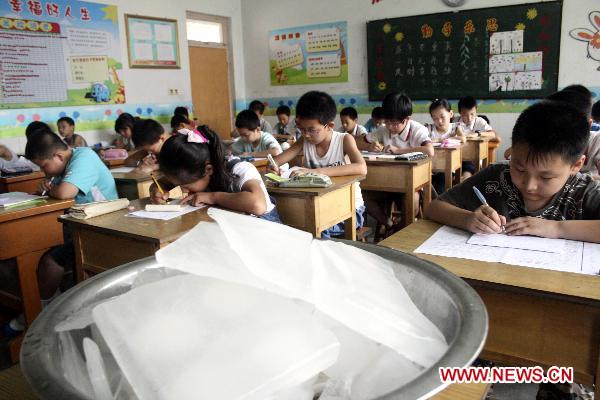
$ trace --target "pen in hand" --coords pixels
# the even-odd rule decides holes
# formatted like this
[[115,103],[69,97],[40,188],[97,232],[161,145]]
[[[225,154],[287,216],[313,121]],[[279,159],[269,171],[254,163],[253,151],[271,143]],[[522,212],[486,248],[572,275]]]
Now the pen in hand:
[[[482,204],[486,206],[490,206],[489,205],[487,202],[487,201],[483,195],[479,190],[477,187],[473,186],[473,190],[475,194]],[[505,232],[505,224],[501,224],[500,226],[502,230],[502,232]]]
[[[48,190],[49,189],[44,189],[41,194],[41,196],[45,196]],[[52,184],[54,180],[54,177],[51,177],[49,181],[49,185],[53,185]]]

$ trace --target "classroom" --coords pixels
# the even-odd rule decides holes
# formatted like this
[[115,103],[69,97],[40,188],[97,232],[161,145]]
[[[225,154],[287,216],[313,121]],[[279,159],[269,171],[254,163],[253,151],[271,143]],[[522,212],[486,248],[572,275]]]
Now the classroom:
[[164,399],[374,400],[381,399],[591,400],[600,398],[600,8],[598,0],[202,0],[148,1],[102,0],[8,0],[0,4],[0,399]]

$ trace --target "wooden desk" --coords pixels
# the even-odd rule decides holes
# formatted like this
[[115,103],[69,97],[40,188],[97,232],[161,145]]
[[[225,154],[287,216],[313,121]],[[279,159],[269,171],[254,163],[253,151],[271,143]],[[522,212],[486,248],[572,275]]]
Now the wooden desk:
[[344,221],[345,239],[356,240],[355,183],[365,179],[361,176],[345,176],[343,177],[331,177],[333,184],[327,188],[283,188],[267,185],[267,189],[270,195],[276,199],[278,212],[284,224],[312,233],[316,237],[321,237],[322,231]]
[[28,174],[11,177],[0,177],[0,193],[15,192],[22,192],[31,193],[36,192],[38,187],[39,183],[45,179],[45,175],[42,171],[39,171]]
[[268,161],[265,157],[265,159],[253,160],[251,163],[256,167],[260,174],[261,173],[262,174],[267,172]]
[[[68,217],[60,220],[72,228],[76,257],[76,278],[79,282],[93,275],[128,262],[153,255],[160,248],[172,242],[202,221],[213,221],[207,214],[208,206],[168,221],[138,218],[126,216],[128,210],[121,210],[86,220],[79,220]],[[139,209],[143,209],[150,199],[133,200],[130,204]]]
[[414,221],[416,216],[413,209],[414,197],[417,190],[423,189],[423,209],[426,210],[431,201],[431,173],[432,169],[431,158],[421,160],[413,161],[385,160],[366,160],[368,169],[366,179],[360,184],[363,190],[381,191],[386,192],[404,193],[404,213],[403,218],[406,224],[410,224]]
[[125,159],[120,159],[116,160],[114,159],[108,160],[102,159],[102,160],[106,166],[110,169],[124,166],[125,164]]
[[[0,209],[0,261],[16,258],[20,290],[20,296],[2,291],[0,295],[0,301],[7,306],[24,312],[26,322],[29,326],[40,312],[41,308],[37,279],[37,268],[40,257],[52,247],[63,243],[63,233],[62,226],[56,221],[64,210],[74,204],[74,200],[63,200],[49,199],[43,204],[27,205],[6,209]],[[10,342],[9,347],[12,361],[17,363],[22,339],[22,335]]]
[[463,383],[461,384],[453,384],[449,386],[441,392],[433,396],[430,400],[454,400],[458,399],[463,400],[480,400],[484,399],[491,385],[487,383]]
[[[545,368],[555,365],[574,368],[576,382],[590,385],[596,383],[596,396],[600,396],[600,277],[581,274],[516,266],[422,254],[414,254],[419,257],[433,262],[463,278],[476,290],[483,300],[489,314],[489,334],[481,357],[503,363],[526,366],[540,365]],[[441,226],[431,221],[419,221],[393,235],[379,244],[406,252],[412,252]]]
[[[445,189],[447,190],[452,187],[454,182],[460,183],[461,172],[462,168],[462,149],[464,145],[450,148],[434,147],[434,156],[432,160],[432,172],[442,172],[445,176]],[[456,173],[453,180],[453,174],[456,170]]]
[[497,158],[496,157],[496,152],[500,144],[498,141],[489,140],[488,145],[488,164],[492,164],[496,162]]
[[488,166],[488,143],[490,139],[489,137],[472,137],[467,139],[466,146],[462,150],[462,161],[472,161],[475,165],[475,171],[478,172],[482,168]]
[[153,182],[150,174],[132,171],[128,173],[116,172],[111,172],[116,184],[118,194],[120,198],[125,198],[132,200],[149,197],[149,188]]

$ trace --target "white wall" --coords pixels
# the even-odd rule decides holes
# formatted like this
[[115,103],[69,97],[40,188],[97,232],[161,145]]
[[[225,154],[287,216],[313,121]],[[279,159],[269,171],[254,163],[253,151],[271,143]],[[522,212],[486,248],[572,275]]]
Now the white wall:
[[[370,0],[291,0],[247,0],[242,2],[246,89],[246,99],[257,99],[298,96],[309,90],[322,90],[332,94],[363,94],[368,92],[367,78],[366,21],[386,18],[444,12],[455,10],[522,4],[528,1],[519,2],[512,0],[467,0],[464,6],[453,9],[444,5],[441,0],[383,0],[379,3],[372,5]],[[349,77],[347,83],[311,85],[270,86],[268,63],[268,31],[276,29],[329,22],[348,21],[348,51]],[[594,71],[600,64],[585,58],[585,43],[576,41],[569,37],[568,32],[573,28],[583,26],[593,29],[587,18],[589,11],[600,8],[597,0],[564,0],[560,57],[559,88],[574,83],[583,83],[600,93],[600,72]],[[519,113],[486,113],[495,129],[499,132],[503,140],[500,153],[509,145],[511,131]],[[429,119],[427,114],[415,114],[414,119],[426,123]],[[364,123],[370,116],[362,115],[358,118]],[[268,117],[269,121],[275,121],[275,117]]]

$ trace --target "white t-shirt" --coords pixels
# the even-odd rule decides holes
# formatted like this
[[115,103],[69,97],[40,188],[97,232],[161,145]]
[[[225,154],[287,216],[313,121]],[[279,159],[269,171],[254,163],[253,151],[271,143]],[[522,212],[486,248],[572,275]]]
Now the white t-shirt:
[[266,202],[267,206],[266,212],[270,212],[275,206],[271,201],[264,183],[262,179],[260,174],[254,165],[248,162],[242,161],[234,165],[231,172],[237,176],[237,177],[234,183],[236,190],[241,191],[244,184],[250,180],[254,180],[258,181],[265,197]]
[[582,169],[583,172],[590,172],[594,175],[598,175],[600,170],[600,131],[590,131],[590,138],[587,146],[584,152],[586,156],[586,161],[584,166]]
[[[349,134],[347,133],[332,131],[332,138],[328,149],[326,153],[323,157],[318,156],[315,145],[304,140],[303,146],[304,158],[304,166],[309,169],[324,168],[345,165],[350,163],[349,159],[345,156],[344,149],[344,137]],[[364,204],[359,183],[355,182],[355,207],[358,208]]]
[[373,143],[377,140],[385,146],[391,145],[405,149],[406,148],[410,148],[419,147],[426,143],[431,141],[428,130],[425,126],[411,119],[401,133],[392,135],[386,126],[382,126],[373,132],[367,134],[366,138],[369,143]]
[[456,123],[450,123],[449,126],[448,130],[445,132],[439,132],[434,124],[432,124],[428,125],[429,132],[429,136],[432,140],[436,141],[440,141],[450,137],[456,136],[456,128],[458,124]]
[[366,135],[368,132],[364,126],[357,124],[355,124],[355,126],[352,132],[349,132],[353,135],[351,136],[358,137],[364,135]]
[[260,121],[260,126],[261,131],[269,133],[272,133],[272,127],[270,123],[264,119],[261,118]]
[[277,148],[279,154],[283,151],[280,144],[277,141],[271,134],[263,131],[260,132],[261,135],[259,143],[255,148],[252,143],[248,143],[241,139],[234,142],[231,146],[232,152],[235,154],[240,154],[245,152],[252,153],[258,152],[267,151],[273,148]]
[[476,117],[473,122],[469,126],[462,121],[462,117],[458,122],[465,134],[475,133],[476,131],[483,132],[493,130],[491,126],[486,122],[486,120],[481,117]]

